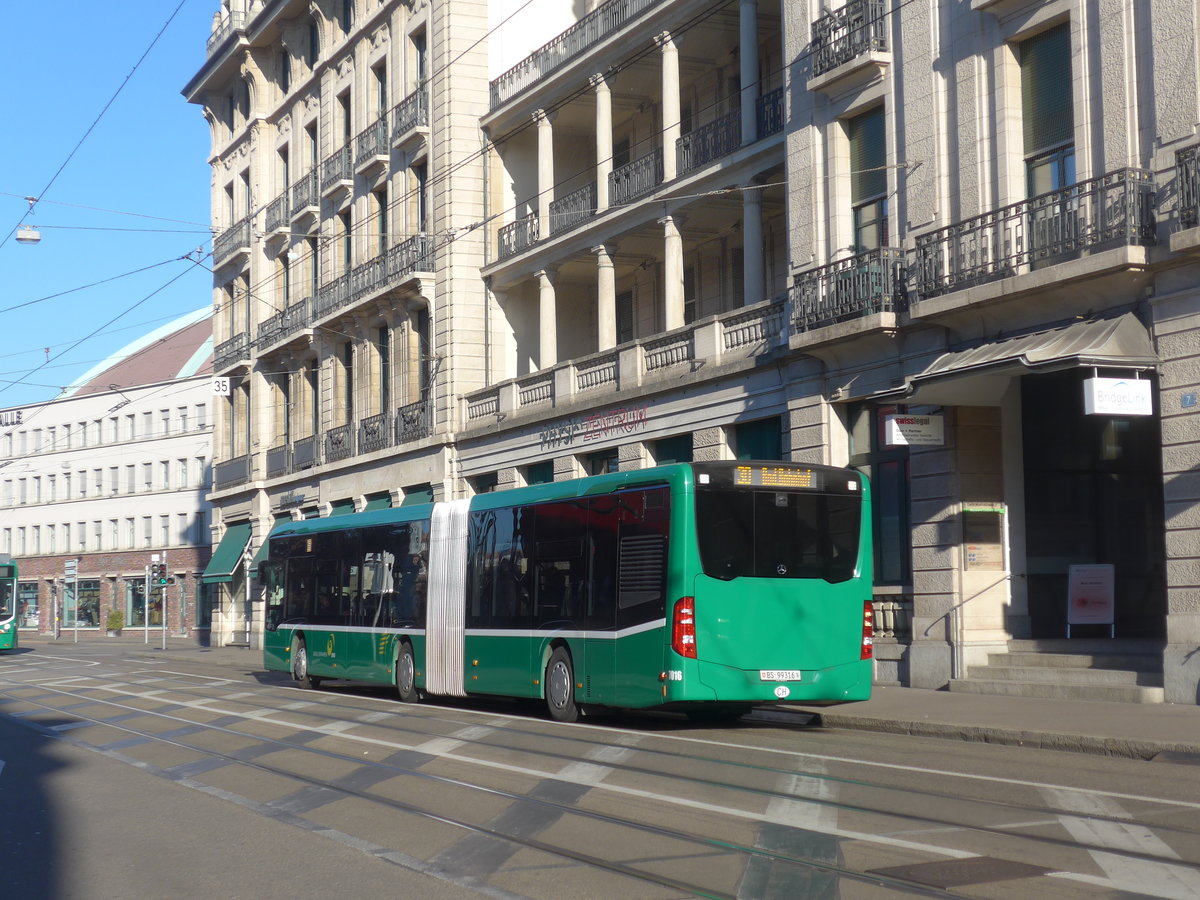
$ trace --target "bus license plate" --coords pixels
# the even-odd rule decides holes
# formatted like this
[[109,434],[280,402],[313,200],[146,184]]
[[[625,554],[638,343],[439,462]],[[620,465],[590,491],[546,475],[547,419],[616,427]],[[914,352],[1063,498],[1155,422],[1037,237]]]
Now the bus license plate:
[[799,670],[760,670],[760,680],[765,682],[802,681],[802,672]]

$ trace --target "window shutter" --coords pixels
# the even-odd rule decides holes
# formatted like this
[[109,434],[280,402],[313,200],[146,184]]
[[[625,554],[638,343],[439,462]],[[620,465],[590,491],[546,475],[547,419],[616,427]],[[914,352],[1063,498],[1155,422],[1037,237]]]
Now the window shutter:
[[1073,142],[1074,133],[1071,64],[1071,49],[1069,25],[1064,23],[1023,41],[1020,46],[1020,56],[1024,151],[1027,157],[1049,148]]

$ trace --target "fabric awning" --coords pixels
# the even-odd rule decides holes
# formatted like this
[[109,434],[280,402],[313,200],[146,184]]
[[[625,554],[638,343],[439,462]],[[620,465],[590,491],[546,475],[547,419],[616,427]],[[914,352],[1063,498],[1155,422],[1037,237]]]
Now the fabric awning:
[[1058,328],[985,343],[975,347],[946,352],[921,372],[907,377],[903,385],[877,395],[879,399],[889,398],[914,403],[961,405],[997,403],[1013,375],[1078,367],[1112,368],[1145,370],[1155,368],[1160,362],[1147,329],[1131,312],[1111,319],[1083,321]]
[[434,502],[433,491],[431,485],[420,485],[406,490],[402,501],[400,505],[403,507]]
[[391,497],[387,494],[375,496],[368,496],[364,509],[364,511],[370,511],[374,510],[387,509],[391,508]]
[[343,499],[331,503],[330,516],[335,516],[351,514],[355,512],[355,507],[353,499]]
[[213,583],[232,582],[233,573],[241,562],[243,554],[251,536],[252,527],[249,522],[229,525],[201,578],[203,583]]

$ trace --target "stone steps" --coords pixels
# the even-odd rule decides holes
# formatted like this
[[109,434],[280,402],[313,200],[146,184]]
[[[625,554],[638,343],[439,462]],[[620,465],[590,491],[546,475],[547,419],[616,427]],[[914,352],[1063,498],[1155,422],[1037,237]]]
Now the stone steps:
[[1162,687],[1144,687],[1136,685],[1118,685],[1004,681],[985,681],[966,679],[951,680],[950,687],[953,692],[1070,700],[1140,703],[1165,703],[1165,693]]

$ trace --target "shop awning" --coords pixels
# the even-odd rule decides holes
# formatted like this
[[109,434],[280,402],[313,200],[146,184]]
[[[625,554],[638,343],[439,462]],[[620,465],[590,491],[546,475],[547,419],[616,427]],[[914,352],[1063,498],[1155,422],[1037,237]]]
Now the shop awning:
[[374,510],[387,509],[391,508],[391,500],[389,494],[374,496],[368,496],[365,504],[364,511],[370,511]]
[[335,516],[351,514],[355,512],[355,508],[353,499],[343,499],[331,503],[330,516]]
[[1014,375],[1081,367],[1140,370],[1154,369],[1159,363],[1149,332],[1132,312],[1114,318],[1077,322],[1063,327],[990,342],[945,353],[921,372],[907,377],[903,385],[877,395],[877,399],[892,399],[910,403],[948,405],[993,405],[998,403]]
[[241,564],[243,554],[251,536],[251,525],[247,522],[232,525],[228,527],[201,578],[204,583],[232,582],[235,569]]
[[434,502],[432,486],[427,485],[420,485],[405,489],[404,497],[400,505],[403,507]]

